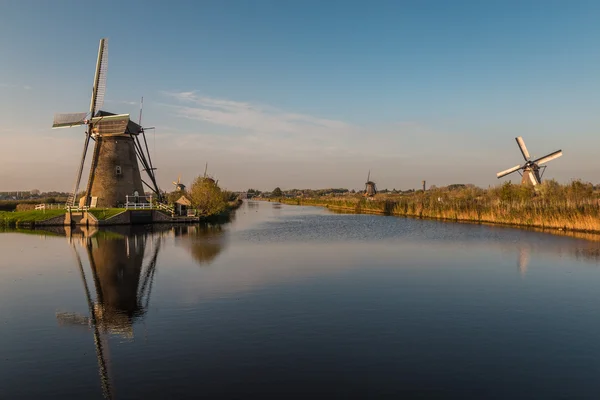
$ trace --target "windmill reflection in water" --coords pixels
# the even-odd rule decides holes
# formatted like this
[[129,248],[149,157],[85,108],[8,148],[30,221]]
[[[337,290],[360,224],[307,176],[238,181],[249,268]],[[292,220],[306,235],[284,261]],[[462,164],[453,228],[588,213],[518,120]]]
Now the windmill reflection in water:
[[81,244],[87,254],[89,262],[89,274],[95,288],[95,302],[91,296],[90,285],[82,260],[74,240],[70,241],[81,276],[88,307],[89,316],[62,312],[57,314],[58,324],[70,326],[86,326],[92,330],[103,393],[106,398],[112,398],[112,394],[107,363],[108,341],[106,336],[110,334],[130,339],[133,338],[133,325],[135,321],[141,319],[148,308],[158,253],[160,249],[161,237],[149,234],[126,236],[110,232],[101,231],[90,237],[81,237]]

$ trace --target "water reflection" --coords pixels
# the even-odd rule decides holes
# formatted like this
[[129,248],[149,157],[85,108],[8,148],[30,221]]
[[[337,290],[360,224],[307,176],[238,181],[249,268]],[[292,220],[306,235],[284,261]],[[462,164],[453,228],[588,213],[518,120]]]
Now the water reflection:
[[[494,387],[499,375],[512,392],[505,397],[521,398],[538,391],[567,387],[558,379],[544,379],[548,376],[563,376],[577,388],[575,378],[594,383],[593,377],[599,327],[597,317],[599,270],[580,266],[599,265],[600,242],[507,228],[363,215],[333,215],[322,209],[250,202],[240,208],[233,225],[189,225],[89,230],[57,228],[52,234],[69,238],[69,247],[64,239],[10,234],[1,238],[0,307],[9,322],[0,334],[6,390],[0,381],[0,393],[16,398],[28,390],[35,399],[54,391],[89,398],[102,392],[106,398],[183,398],[197,392],[208,398],[289,397],[291,390],[306,398],[326,390],[344,395],[399,398],[403,389],[416,390],[431,384],[439,385],[441,397],[466,397],[464,387]],[[18,377],[27,375],[36,379],[37,388],[28,389]],[[75,365],[79,376],[62,373]],[[73,256],[73,264],[65,268],[65,256]],[[591,394],[593,386],[573,394]],[[93,341],[97,360],[89,355]],[[373,380],[363,381],[365,370]],[[202,376],[202,382],[189,376]]]
[[[143,228],[122,227],[110,230],[84,229],[55,229],[53,233],[68,236],[79,271],[88,309],[88,316],[70,312],[57,312],[56,317],[59,325],[67,327],[86,327],[92,332],[98,365],[99,374],[104,398],[113,398],[109,364],[106,357],[109,345],[106,335],[117,335],[122,338],[130,339],[134,337],[133,323],[143,318],[149,306],[153,283],[162,242],[168,237],[174,237],[176,242],[181,242],[189,251],[198,264],[210,264],[222,250],[226,242],[223,227],[219,225],[176,225],[150,230]],[[87,269],[84,265],[83,259],[87,259]]]
[[537,233],[524,231],[516,235],[517,239],[517,243],[511,243],[504,240],[500,240],[490,244],[495,247],[500,247],[503,253],[516,253],[516,263],[518,271],[525,278],[533,262],[538,264],[543,261],[551,259],[556,260],[565,258],[581,261],[588,265],[596,266],[600,266],[600,243],[597,237],[588,235],[584,236],[580,234],[564,235],[551,235],[547,233]]
[[[60,326],[87,326],[92,330],[104,398],[112,398],[112,393],[108,368],[105,355],[108,345],[105,334],[117,334],[126,338],[133,338],[133,320],[142,317],[148,308],[158,253],[160,249],[161,237],[151,235],[146,232],[124,235],[111,231],[98,231],[90,235],[88,231],[81,231],[78,240],[71,240],[72,249],[80,272],[88,309],[88,316],[67,312],[59,312],[56,316]],[[81,244],[89,262],[89,272],[86,273],[76,242]],[[91,294],[91,281],[95,290],[95,301]],[[146,258],[146,249],[149,254]]]
[[521,247],[519,250],[519,255],[517,264],[519,272],[521,276],[525,276],[527,272],[528,264],[529,266],[530,254],[529,249],[525,247]]
[[190,253],[193,259],[200,265],[210,265],[223,250],[227,245],[227,239],[226,232],[223,225],[206,224],[206,225],[183,226],[174,228],[175,236],[175,243],[187,249]]
[[[95,319],[100,330],[107,333],[118,334],[125,337],[133,337],[132,325],[135,319],[142,317],[147,309],[150,298],[152,282],[156,269],[156,262],[161,243],[160,236],[156,237],[146,233],[127,236],[108,231],[101,231],[90,237],[82,237],[80,242],[89,264],[89,273],[85,272],[75,240],[71,242],[75,257],[82,274],[82,283],[85,289],[88,302],[92,302],[88,282],[92,282],[95,290],[95,300],[92,305],[92,314],[89,319]],[[58,317],[60,322],[67,323],[89,323],[87,319],[76,314],[60,313]]]

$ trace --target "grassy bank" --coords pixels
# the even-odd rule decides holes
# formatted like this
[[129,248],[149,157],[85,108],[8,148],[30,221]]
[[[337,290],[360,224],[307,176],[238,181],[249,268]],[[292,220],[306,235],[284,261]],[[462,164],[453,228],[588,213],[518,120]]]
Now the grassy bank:
[[123,212],[126,211],[124,208],[92,208],[94,209],[89,209],[89,213],[91,214],[99,220],[105,220]]
[[[8,212],[4,211],[0,211],[0,226],[5,227],[34,226],[37,222],[41,222],[67,213],[65,209],[50,210],[32,210]],[[94,209],[89,211],[98,219],[103,220],[109,218],[126,210],[124,209],[111,208],[109,209]]]
[[576,181],[566,185],[560,185],[553,181],[548,181],[534,190],[533,188],[509,183],[489,189],[483,189],[475,187],[443,188],[398,195],[378,195],[371,201],[358,196],[352,197],[333,197],[280,199],[281,202],[288,204],[323,206],[343,211],[438,219],[469,222],[499,224],[546,229],[600,233],[600,194],[594,191],[592,185]]
[[12,212],[0,211],[0,226],[8,227],[12,227],[35,224],[35,222],[39,222],[65,214],[67,212],[63,209],[61,210],[38,210],[22,211]]
[[[67,210],[60,209],[58,210],[32,210],[8,212],[6,211],[0,211],[0,227],[6,228],[25,227],[31,227],[37,222],[44,221],[65,214]],[[227,221],[231,212],[236,209],[242,204],[241,200],[229,201],[224,205],[224,209],[218,212],[201,216],[202,221]],[[95,208],[88,211],[99,220],[106,220],[125,211],[123,208]]]

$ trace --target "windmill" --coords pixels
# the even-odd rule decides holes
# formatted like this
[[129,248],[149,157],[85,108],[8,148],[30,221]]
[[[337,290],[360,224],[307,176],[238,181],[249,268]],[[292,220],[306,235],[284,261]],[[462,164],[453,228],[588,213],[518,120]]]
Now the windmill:
[[375,182],[371,181],[370,178],[370,169],[369,171],[367,181],[365,184],[365,191],[364,196],[368,197],[372,197],[376,195],[377,191]]
[[215,181],[213,177],[208,176],[207,173],[208,163],[206,163],[203,177],[203,181],[204,181],[211,184],[218,184],[218,181]]
[[[497,179],[518,171],[522,176],[521,184],[531,184],[535,186],[541,183],[541,178],[546,167],[545,165],[541,165],[562,156],[562,150],[558,150],[540,158],[532,160],[522,137],[517,137],[516,140],[523,156],[526,164],[516,166],[501,172],[497,173]],[[521,174],[520,170],[524,171]]]
[[[136,192],[144,194],[144,185],[154,192],[159,199],[161,198],[155,176],[144,129],[141,125],[141,109],[139,124],[132,121],[129,114],[116,114],[100,110],[103,105],[106,88],[107,64],[107,39],[103,38],[100,41],[89,111],[80,113],[55,114],[52,128],[67,128],[86,125],[84,145],[73,191],[67,201],[66,207],[75,207],[77,202],[77,195],[90,139],[95,141],[88,180],[83,197],[79,200],[79,206],[88,207],[91,203],[101,207],[113,207],[126,203],[126,196]],[[141,179],[138,159],[149,178],[150,184]],[[140,140],[141,135],[143,144]]]
[[175,187],[175,191],[185,191],[186,186],[185,185],[181,183],[180,178],[181,180],[181,175],[179,175],[177,181],[174,181],[172,182]]

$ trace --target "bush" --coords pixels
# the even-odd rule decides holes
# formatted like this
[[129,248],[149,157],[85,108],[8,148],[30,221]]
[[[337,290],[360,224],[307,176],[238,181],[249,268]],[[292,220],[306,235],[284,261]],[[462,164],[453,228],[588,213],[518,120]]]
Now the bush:
[[193,207],[199,210],[201,215],[216,215],[226,210],[227,203],[224,199],[223,193],[217,184],[211,179],[207,179],[202,176],[198,176],[195,180],[192,185],[189,192],[189,197]]
[[222,192],[223,200],[226,202],[230,202],[235,201],[238,197],[236,194],[230,191],[224,190],[222,190]]

